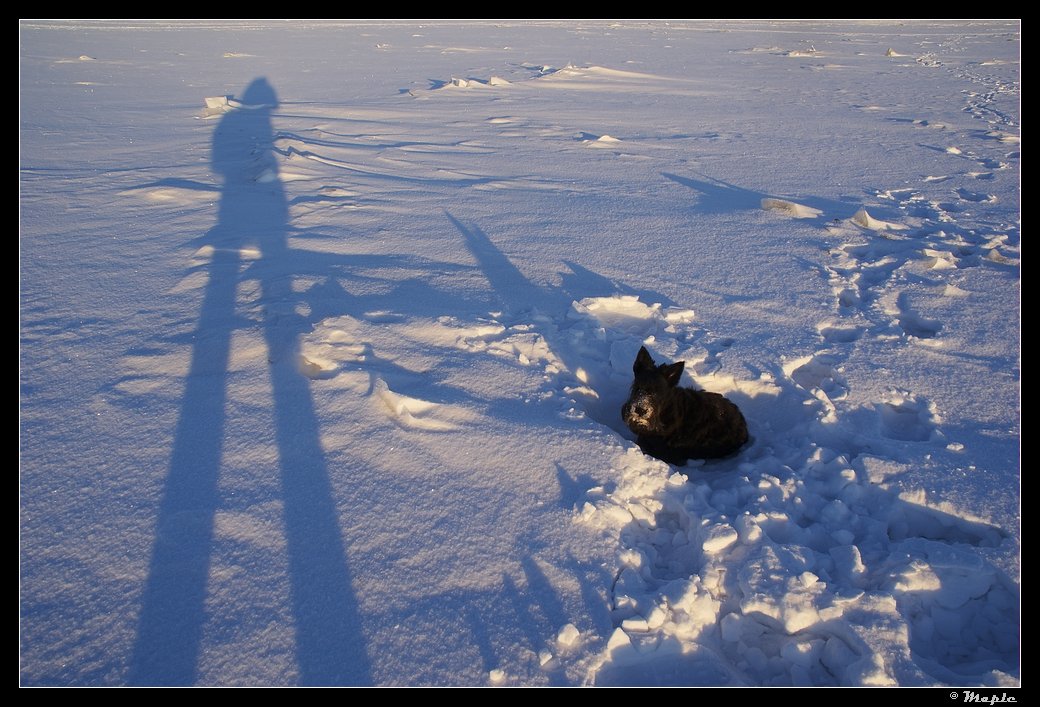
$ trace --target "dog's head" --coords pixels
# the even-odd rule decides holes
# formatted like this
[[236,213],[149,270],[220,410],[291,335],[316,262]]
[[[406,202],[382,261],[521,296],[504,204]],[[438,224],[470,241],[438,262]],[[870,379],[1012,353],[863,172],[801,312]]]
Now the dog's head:
[[622,407],[622,418],[626,425],[636,434],[654,435],[661,432],[661,414],[664,404],[671,392],[678,384],[684,369],[684,361],[668,364],[656,365],[646,348],[642,346],[633,365],[634,379],[629,398]]

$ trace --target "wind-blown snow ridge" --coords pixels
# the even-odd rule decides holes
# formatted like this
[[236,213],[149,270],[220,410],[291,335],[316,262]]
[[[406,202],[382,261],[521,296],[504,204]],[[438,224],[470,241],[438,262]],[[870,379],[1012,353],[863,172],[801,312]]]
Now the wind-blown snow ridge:
[[763,209],[777,212],[791,216],[795,218],[815,218],[821,215],[823,211],[785,200],[772,198],[766,198],[761,200],[761,205]]

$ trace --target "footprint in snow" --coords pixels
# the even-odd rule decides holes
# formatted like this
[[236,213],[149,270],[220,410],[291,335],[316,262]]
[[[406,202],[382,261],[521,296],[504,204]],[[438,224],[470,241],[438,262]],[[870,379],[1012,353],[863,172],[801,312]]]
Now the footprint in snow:
[[373,386],[375,395],[384,408],[391,420],[404,429],[433,432],[447,432],[459,430],[461,422],[471,419],[471,415],[459,408],[410,397],[392,391],[383,379],[377,378]]
[[882,436],[893,440],[916,442],[928,441],[936,430],[940,421],[934,405],[903,391],[897,391],[888,396],[887,400],[876,406]]
[[998,160],[990,158],[982,158],[978,160],[979,164],[986,169],[995,169],[999,170],[1006,169],[1010,166],[1008,163]]
[[961,680],[960,675],[976,673],[979,665],[998,666],[1015,665],[1019,646],[1019,598],[1015,589],[994,570],[955,546],[960,543],[993,547],[1000,539],[1000,530],[909,504],[898,503],[894,510],[895,521],[890,521],[889,532],[896,541],[906,530],[908,542],[914,543],[916,538],[935,539],[955,545],[927,550],[923,558],[904,564],[893,573],[892,586],[893,594],[909,622],[909,647],[912,653],[925,659],[934,666],[928,672],[949,682]]
[[921,504],[906,498],[901,498],[893,503],[888,522],[887,534],[892,541],[899,541],[912,538],[922,538],[946,543],[952,545],[969,545],[977,547],[998,547],[1008,535],[1001,528],[979,521],[954,515],[926,505],[922,493]]
[[955,191],[961,199],[967,201],[979,203],[992,203],[996,201],[996,196],[980,192],[975,192],[962,188],[960,188]]
[[837,409],[835,403],[846,398],[848,393],[848,386],[839,373],[840,360],[837,356],[825,353],[821,353],[790,361],[783,366],[783,371],[791,380],[824,405],[825,409],[824,421],[833,421],[837,419]]
[[850,326],[828,323],[824,323],[818,326],[818,330],[824,340],[833,343],[849,343],[858,340],[864,332],[864,328],[859,326]]
[[851,288],[837,287],[834,291],[841,309],[846,310],[858,308],[862,302],[862,297],[857,291]]
[[921,339],[930,339],[936,337],[942,328],[942,323],[937,320],[927,318],[922,316],[910,307],[907,292],[902,292],[898,297],[896,303],[898,309],[897,314],[898,324],[907,335]]

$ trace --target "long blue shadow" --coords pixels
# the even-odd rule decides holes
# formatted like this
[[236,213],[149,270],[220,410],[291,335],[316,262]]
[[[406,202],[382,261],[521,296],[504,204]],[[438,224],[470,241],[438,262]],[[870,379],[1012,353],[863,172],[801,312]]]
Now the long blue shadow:
[[[700,175],[701,179],[661,172],[663,177],[694,190],[700,196],[693,209],[703,213],[729,213],[737,211],[760,210],[763,198],[782,198],[763,192],[754,191],[716,178]],[[829,220],[837,216],[849,216],[854,205],[851,201],[841,201],[807,195],[796,198],[798,203],[823,211],[815,220]]]
[[266,107],[230,112],[220,121],[213,139],[213,168],[224,177],[218,223],[205,238],[215,248],[192,351],[192,361],[175,436],[130,669],[129,683],[140,685],[188,685],[197,682],[199,650],[206,616],[204,605],[211,554],[224,433],[230,339],[237,325],[235,302],[240,273],[239,249],[247,244],[258,247],[262,255],[248,270],[260,283],[263,312],[263,333],[268,349],[288,554],[290,597],[295,625],[296,653],[301,685],[370,684],[371,670],[323,450],[320,443],[320,431],[308,380],[297,372],[298,341],[306,322],[296,314],[292,284],[295,254],[288,246],[288,207],[274,157],[271,110],[278,102],[273,88],[262,78],[254,80],[243,94],[243,103]]
[[537,285],[526,278],[523,274],[475,223],[465,224],[445,210],[445,215],[463,237],[466,246],[478,263],[501,302],[516,312],[537,308],[544,312],[557,310],[565,312],[569,302],[561,291]]
[[171,462],[160,507],[148,581],[144,593],[137,638],[132,659],[129,683],[137,685],[186,685],[195,683],[197,655],[201,635],[215,511],[218,504],[217,486],[223,443],[228,362],[239,260],[237,252],[218,251],[210,265],[209,283],[204,296],[179,420],[175,433]]

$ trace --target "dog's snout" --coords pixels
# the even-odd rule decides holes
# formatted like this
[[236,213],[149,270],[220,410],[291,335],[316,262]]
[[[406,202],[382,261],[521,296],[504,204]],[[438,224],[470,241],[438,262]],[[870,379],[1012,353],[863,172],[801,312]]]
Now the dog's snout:
[[622,407],[622,417],[628,421],[637,421],[646,420],[652,415],[652,405],[642,397],[637,397],[627,401]]

